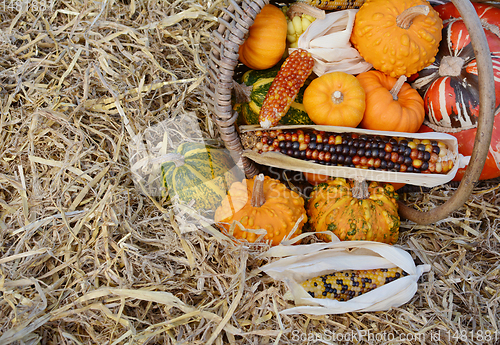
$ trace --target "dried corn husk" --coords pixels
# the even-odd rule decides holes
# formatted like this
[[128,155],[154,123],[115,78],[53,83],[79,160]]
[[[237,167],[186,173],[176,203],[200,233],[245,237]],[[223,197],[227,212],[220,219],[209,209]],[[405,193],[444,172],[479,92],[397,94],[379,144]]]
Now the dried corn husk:
[[313,22],[299,38],[298,43],[298,47],[306,50],[311,53],[316,62],[313,70],[318,76],[335,71],[340,71],[352,74],[356,74],[370,70],[373,66],[364,60],[356,49],[350,44],[350,38],[354,23],[355,16],[358,10],[354,9],[350,9],[328,13],[324,19],[318,19]]
[[[328,243],[319,243],[296,246],[281,245],[270,249],[263,255],[267,257],[280,257],[281,259],[261,267],[263,271],[276,280],[284,281],[296,306],[282,311],[283,314],[300,314],[304,313],[313,315],[336,314],[358,311],[359,312],[384,311],[399,306],[411,300],[418,288],[417,281],[422,274],[430,270],[431,265],[422,265],[416,266],[410,254],[399,247],[377,242],[365,241],[336,241]],[[399,267],[409,274],[366,293],[344,302],[335,300],[312,298],[300,284],[307,279],[341,270],[364,270]]]

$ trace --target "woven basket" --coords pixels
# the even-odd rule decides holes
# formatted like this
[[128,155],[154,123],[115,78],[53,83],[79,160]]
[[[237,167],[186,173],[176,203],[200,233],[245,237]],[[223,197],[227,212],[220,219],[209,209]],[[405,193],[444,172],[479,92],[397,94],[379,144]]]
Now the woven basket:
[[[232,109],[231,98],[236,68],[239,64],[238,57],[239,46],[243,43],[256,16],[264,6],[268,4],[269,0],[240,1],[230,0],[221,9],[221,14],[218,19],[219,25],[211,34],[211,49],[209,57],[209,74],[206,86],[208,104],[212,105],[213,117],[218,126],[221,138],[230,152],[249,178],[259,173],[257,166],[250,160],[242,156],[243,149],[236,124],[238,113]],[[480,102],[481,106],[475,143],[471,159],[464,176],[454,195],[442,205],[427,212],[421,212],[400,203],[400,212],[401,216],[420,224],[429,224],[445,218],[452,212],[462,206],[469,197],[475,184],[478,180],[487,157],[492,132],[494,115],[495,91],[492,62],[490,57],[488,44],[479,19],[471,3],[467,0],[452,0],[462,16],[470,35],[478,64]]]

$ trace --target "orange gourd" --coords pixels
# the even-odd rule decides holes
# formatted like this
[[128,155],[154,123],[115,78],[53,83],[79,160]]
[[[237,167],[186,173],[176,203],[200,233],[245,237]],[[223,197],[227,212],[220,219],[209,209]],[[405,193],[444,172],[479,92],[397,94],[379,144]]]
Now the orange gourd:
[[376,69],[394,77],[404,75],[408,77],[434,62],[442,36],[442,21],[438,14],[426,0],[367,0],[357,13],[351,37],[351,41],[362,57]]
[[313,122],[318,125],[325,125],[351,127],[356,127],[361,122],[365,108],[365,91],[357,79],[353,75],[343,72],[331,72],[314,79],[306,89],[303,98],[303,104],[308,115]]
[[257,15],[253,24],[249,29],[248,35],[244,43],[239,46],[239,60],[248,67],[254,70],[260,70],[272,67],[280,61],[286,49],[287,23],[285,15],[278,7],[268,4],[262,8],[261,12]]
[[[268,241],[273,245],[278,245],[286,236],[292,238],[300,234],[303,226],[307,222],[307,217],[304,204],[304,199],[297,193],[288,189],[284,184],[261,173],[252,179],[247,179],[240,182],[233,183],[226,197],[215,213],[215,222],[221,225],[224,232],[229,233],[230,228],[233,221],[238,221],[244,226],[244,230],[238,225],[234,226],[233,237],[237,239],[245,239],[249,242],[255,242],[260,235],[254,232],[244,231],[248,229],[263,229],[268,233],[263,236],[264,241]],[[293,235],[288,235],[294,228],[297,222],[299,223]]]
[[372,71],[361,73],[356,77],[359,81],[364,89],[366,94],[366,109],[362,120],[360,124],[362,128],[374,130],[393,131],[414,133],[418,131],[425,118],[424,103],[420,94],[407,83],[405,83],[406,77],[402,76],[398,79],[389,76],[379,71]]

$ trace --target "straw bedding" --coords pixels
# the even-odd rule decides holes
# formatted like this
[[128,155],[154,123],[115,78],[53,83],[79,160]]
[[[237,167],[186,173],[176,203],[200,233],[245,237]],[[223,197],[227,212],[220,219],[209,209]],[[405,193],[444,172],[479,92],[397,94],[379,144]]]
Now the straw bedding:
[[[237,247],[219,235],[215,228],[185,207],[180,209],[136,187],[130,173],[130,139],[136,134],[177,115],[194,118],[207,138],[219,138],[202,91],[211,31],[216,25],[219,1],[130,0],[26,2],[20,12],[13,6],[21,3],[6,0],[0,4],[0,166],[0,344],[242,344],[329,343],[354,337],[352,343],[494,343],[499,341],[500,214],[499,179],[479,183],[468,202],[448,218],[427,227],[403,221],[399,244],[413,255],[416,262],[432,264],[432,270],[421,278],[418,291],[411,302],[387,312],[349,314],[321,317],[279,315],[280,311],[293,305],[284,298],[286,287],[258,271],[265,262],[257,257],[266,246]],[[443,203],[454,191],[454,185],[444,185],[423,193],[413,191],[402,194],[407,203],[426,210]]]

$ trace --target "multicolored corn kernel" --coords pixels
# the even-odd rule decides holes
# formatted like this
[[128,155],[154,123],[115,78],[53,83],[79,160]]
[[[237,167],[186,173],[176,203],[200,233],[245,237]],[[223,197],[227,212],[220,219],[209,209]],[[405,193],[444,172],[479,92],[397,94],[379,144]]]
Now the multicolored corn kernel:
[[259,153],[274,151],[296,158],[323,165],[348,167],[397,172],[426,173],[433,173],[446,174],[454,167],[453,154],[446,144],[440,141],[425,139],[425,143],[418,139],[392,137],[352,133],[336,133],[304,129],[286,130],[276,129],[247,132],[241,134],[242,143],[244,148]]
[[325,13],[324,11],[312,6],[302,3],[298,2],[294,2],[289,6],[285,6],[281,8],[286,17],[287,23],[287,42],[290,48],[298,48],[298,39],[314,21],[318,18],[324,17]]
[[397,279],[408,275],[408,273],[398,267],[393,268],[364,270],[351,270],[339,271],[329,274],[316,277],[305,281],[300,284],[313,298],[334,299],[341,301],[347,301]]
[[335,10],[358,9],[364,4],[365,0],[300,0],[298,1],[307,4],[323,10],[327,10],[331,11]]
[[277,125],[280,119],[286,114],[301,88],[313,70],[314,60],[309,52],[302,49],[296,49],[287,58],[281,67],[277,75],[271,84],[270,88],[265,97],[259,115],[260,126],[267,129]]

